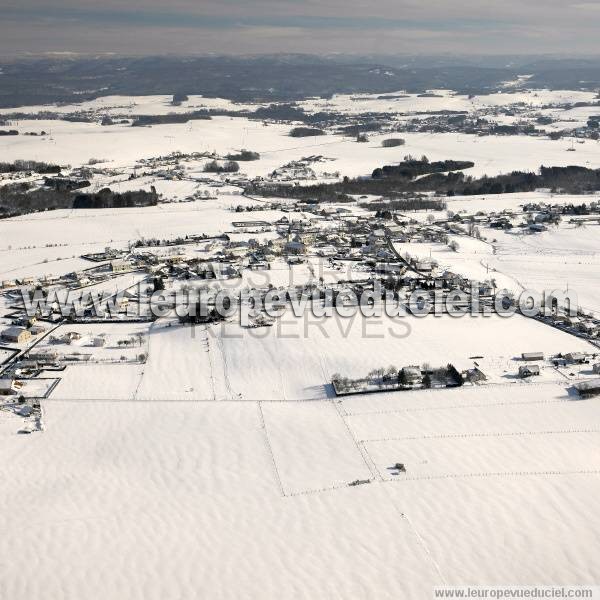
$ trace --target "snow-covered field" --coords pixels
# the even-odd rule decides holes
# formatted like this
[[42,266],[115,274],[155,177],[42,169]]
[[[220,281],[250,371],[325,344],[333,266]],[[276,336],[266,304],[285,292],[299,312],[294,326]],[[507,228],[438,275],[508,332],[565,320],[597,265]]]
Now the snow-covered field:
[[[69,248],[76,245],[75,252],[86,253],[102,250],[109,244],[113,247],[126,246],[128,241],[153,237],[169,239],[190,234],[202,234],[215,235],[232,229],[232,222],[239,220],[241,216],[229,209],[239,204],[249,204],[248,200],[238,195],[224,195],[215,200],[200,200],[188,203],[164,204],[146,208],[57,210],[49,212],[36,213],[0,221],[0,249],[17,250],[24,241],[22,231],[28,231],[27,244],[42,250],[27,256],[33,262],[47,252],[46,244],[68,244],[60,248],[50,248],[49,251],[61,257],[67,257],[74,252]],[[258,219],[273,222],[285,215],[280,211],[260,211]],[[291,213],[298,219],[299,213]],[[53,273],[51,264],[48,272]],[[247,220],[253,217],[243,217]]]
[[[550,385],[508,393],[506,388],[430,392],[424,402],[417,392],[385,399],[386,414],[373,414],[375,399],[344,400],[339,411],[329,402],[299,404],[242,402],[46,402],[44,434],[31,440],[3,434],[0,438],[3,460],[3,479],[12,485],[2,487],[1,556],[26,555],[36,570],[23,570],[18,561],[5,561],[2,573],[3,594],[10,598],[162,598],[188,597],[199,589],[212,598],[352,598],[376,592],[377,598],[429,597],[433,585],[514,583],[579,584],[596,582],[599,516],[592,499],[600,493],[597,444],[600,403],[570,401],[560,386]],[[407,476],[393,476],[388,468],[398,461],[406,463]],[[347,488],[347,480],[371,477],[373,483]]]
[[[131,117],[142,114],[162,114],[188,112],[204,106],[232,109],[231,103],[225,100],[194,98],[184,106],[170,106],[168,97],[109,97],[78,105],[45,108],[60,113],[90,111],[97,116],[98,122],[71,122],[59,120],[18,120],[15,126],[22,135],[0,138],[0,162],[18,159],[45,161],[74,166],[86,165],[90,159],[104,160],[100,166],[111,168],[133,168],[137,160],[163,156],[175,152],[216,152],[222,155],[244,148],[259,152],[260,160],[241,164],[242,172],[250,177],[264,176],[282,165],[305,156],[319,154],[333,160],[315,166],[316,175],[337,171],[349,176],[368,175],[376,167],[400,161],[408,154],[419,157],[426,154],[431,160],[473,160],[476,166],[468,172],[475,176],[505,173],[514,170],[537,170],[542,163],[561,166],[575,163],[600,168],[599,142],[588,139],[577,145],[577,153],[567,152],[573,146],[570,138],[554,141],[544,137],[517,136],[479,136],[458,134],[402,133],[407,145],[396,148],[381,148],[381,141],[391,134],[374,134],[358,153],[354,138],[336,135],[302,138],[289,138],[290,125],[263,123],[243,117],[216,116],[211,120],[194,120],[187,123],[134,127],[129,124],[99,125],[102,115]],[[543,106],[559,106],[565,102],[594,101],[593,93],[537,90],[469,98],[442,91],[438,97],[418,97],[414,95],[383,101],[374,96],[335,96],[331,101],[309,100],[301,104],[307,111],[333,109],[342,113],[360,114],[368,111],[391,112],[391,117],[401,119],[416,113],[434,114],[442,110],[474,111],[512,105],[536,111]],[[565,118],[564,128],[580,126],[588,120],[584,116],[574,116],[562,108],[546,109],[553,117]],[[26,134],[44,131],[46,136],[26,136]],[[25,112],[37,113],[41,107],[30,107]],[[249,106],[236,105],[240,111]]]
[[216,152],[223,155],[246,147],[261,154],[261,160],[241,164],[241,172],[251,177],[265,176],[282,165],[309,155],[322,155],[332,160],[316,166],[316,173],[338,171],[349,176],[369,175],[375,168],[399,162],[408,154],[419,157],[425,155],[432,160],[472,160],[476,165],[467,172],[473,176],[492,175],[518,170],[537,170],[541,164],[564,166],[576,163],[593,168],[600,167],[599,143],[590,139],[577,146],[576,159],[569,150],[572,141],[567,138],[556,141],[545,138],[522,136],[493,136],[483,137],[461,134],[402,133],[406,145],[395,148],[382,148],[380,142],[390,134],[371,135],[369,143],[360,146],[359,153],[354,139],[335,135],[301,138],[289,138],[290,126],[273,124],[267,127],[245,118],[216,117],[209,121],[201,120],[183,124],[156,125],[151,127],[133,127],[126,125],[101,126],[95,123],[73,123],[62,121],[22,121],[20,127],[22,131],[50,130],[51,135],[44,137],[17,136],[17,141],[0,138],[0,161],[12,161],[17,159],[56,162],[62,165],[82,166],[92,159],[110,159],[101,166],[109,168],[133,167],[138,159],[162,156],[174,152]]

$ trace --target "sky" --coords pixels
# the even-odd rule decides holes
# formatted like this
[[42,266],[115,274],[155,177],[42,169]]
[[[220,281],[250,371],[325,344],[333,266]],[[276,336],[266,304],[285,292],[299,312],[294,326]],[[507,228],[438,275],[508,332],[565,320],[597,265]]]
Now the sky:
[[0,10],[0,55],[5,57],[45,53],[71,53],[86,54],[109,53],[132,55],[183,54],[332,53],[357,54],[554,54],[571,55],[600,54],[600,0],[256,0],[80,0],[3,0]]

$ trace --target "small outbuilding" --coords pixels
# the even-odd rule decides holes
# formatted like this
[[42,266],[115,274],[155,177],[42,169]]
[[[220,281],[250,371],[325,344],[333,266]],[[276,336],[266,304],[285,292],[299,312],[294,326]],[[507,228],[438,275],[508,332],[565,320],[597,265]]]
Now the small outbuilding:
[[534,362],[544,360],[544,353],[542,352],[526,352],[521,355],[522,360],[530,362]]

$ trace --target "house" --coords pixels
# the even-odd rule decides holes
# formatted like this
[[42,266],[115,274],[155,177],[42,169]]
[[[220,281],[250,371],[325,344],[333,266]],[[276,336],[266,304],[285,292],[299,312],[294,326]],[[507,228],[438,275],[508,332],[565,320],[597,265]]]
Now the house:
[[338,251],[336,250],[338,249],[331,245],[327,245],[325,246],[319,247],[316,252],[318,256],[325,257],[332,257],[336,255]]
[[581,352],[573,352],[565,355],[565,357],[569,363],[574,364],[583,364],[587,362],[587,358],[585,354]]
[[479,368],[475,367],[464,372],[464,377],[467,382],[474,383],[478,383],[483,382],[487,380],[487,378],[483,372]]
[[546,231],[547,231],[547,227],[544,225],[539,223],[529,224],[529,231],[533,233],[540,233]]
[[523,361],[533,362],[538,361],[544,360],[544,356],[543,352],[524,352],[526,353],[522,353],[521,357]]
[[131,268],[131,264],[125,260],[118,259],[111,261],[110,265],[112,273],[121,273],[129,271]]
[[62,343],[70,344],[74,341],[78,341],[82,338],[81,334],[77,332],[72,331],[64,334],[61,338]]
[[21,372],[26,371],[38,371],[40,367],[39,363],[37,361],[33,360],[24,360],[19,362],[18,367]]
[[599,327],[597,324],[591,321],[583,321],[579,326],[579,330],[587,335],[592,336],[598,335]]
[[306,252],[306,248],[305,244],[296,238],[287,242],[284,247],[285,252],[292,254],[303,254]]
[[426,272],[424,273],[432,272],[434,269],[434,265],[433,263],[429,261],[424,260],[422,261],[417,261],[415,265],[415,269],[420,272]]
[[56,361],[58,357],[58,353],[56,351],[48,350],[34,350],[33,352],[29,352],[27,356],[29,359],[41,362],[52,362]]
[[11,378],[4,378],[0,380],[0,396],[14,395],[19,392],[23,388],[23,383],[15,380]]
[[402,368],[400,372],[400,382],[406,385],[413,385],[422,382],[421,368],[417,366],[408,366]]
[[532,376],[536,376],[540,375],[540,369],[539,365],[535,364],[536,365],[524,365],[519,367],[519,378],[527,378]]
[[596,395],[600,395],[600,377],[595,379],[588,380],[577,383],[574,387],[581,397],[587,397]]
[[26,342],[31,339],[31,332],[23,327],[18,327],[14,326],[6,329],[2,332],[1,336],[2,340],[7,342],[21,344]]
[[101,336],[93,336],[89,341],[88,346],[97,347],[104,347],[106,342],[105,338]]

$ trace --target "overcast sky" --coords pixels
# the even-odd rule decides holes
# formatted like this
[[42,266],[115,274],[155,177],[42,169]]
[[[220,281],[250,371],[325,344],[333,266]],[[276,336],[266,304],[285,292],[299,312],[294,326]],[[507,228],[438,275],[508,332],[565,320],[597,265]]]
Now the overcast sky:
[[4,0],[0,9],[0,52],[3,56],[50,52],[141,54],[202,54],[210,52],[235,54],[288,52],[373,54],[440,53],[513,54],[600,54],[600,2],[595,0],[338,0],[172,0],[168,3],[152,0]]

